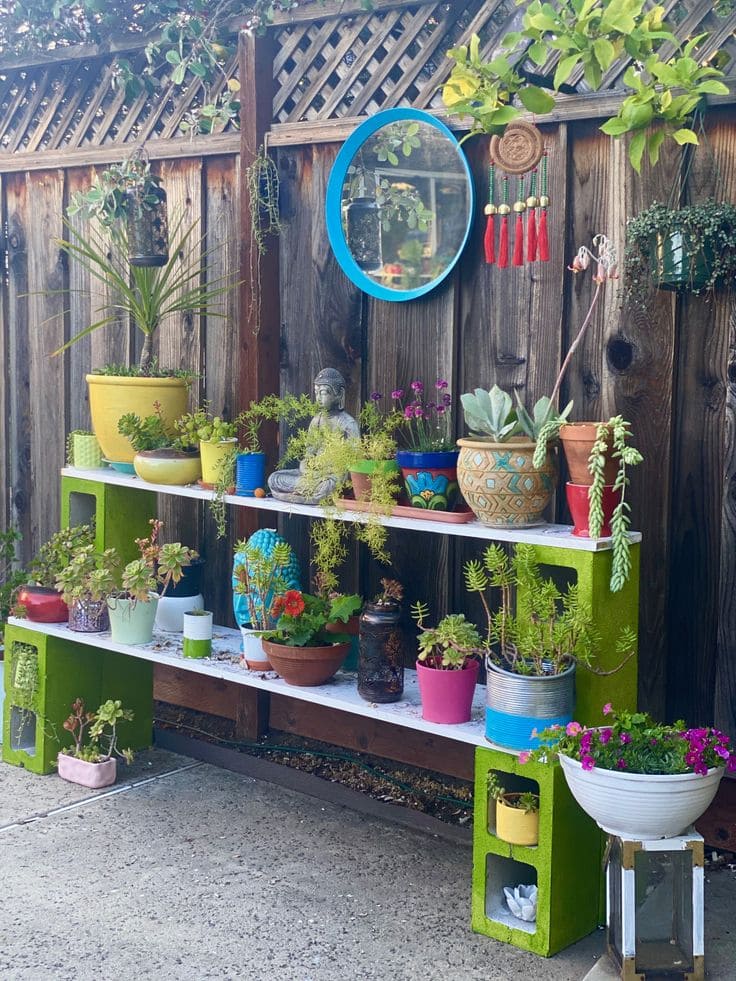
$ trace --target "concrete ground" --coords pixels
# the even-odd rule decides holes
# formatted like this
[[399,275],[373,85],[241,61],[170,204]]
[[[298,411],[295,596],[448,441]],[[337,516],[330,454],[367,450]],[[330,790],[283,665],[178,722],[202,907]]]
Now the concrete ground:
[[[604,948],[600,931],[548,961],[472,933],[469,926],[471,850],[159,749],[140,754],[112,792],[91,793],[52,776],[40,777],[0,763],[0,980],[5,981],[106,981],[238,979],[293,981],[428,981],[501,981],[521,977],[553,981],[581,981]],[[710,979],[736,981],[734,872],[722,869],[709,875],[706,890],[706,960]]]

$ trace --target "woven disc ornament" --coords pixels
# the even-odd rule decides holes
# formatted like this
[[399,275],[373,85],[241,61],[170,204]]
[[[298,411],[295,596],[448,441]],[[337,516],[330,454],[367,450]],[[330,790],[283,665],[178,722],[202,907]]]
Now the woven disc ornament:
[[[484,240],[485,262],[504,268],[509,265],[509,218],[512,212],[516,215],[513,250],[511,265],[523,266],[525,253],[523,213],[527,211],[526,246],[526,261],[531,262],[538,260],[549,261],[549,252],[547,234],[547,209],[549,202],[547,183],[547,153],[541,133],[533,124],[523,120],[517,120],[508,124],[502,136],[491,136],[489,151],[489,198],[484,210],[487,219]],[[495,238],[495,215],[500,216],[500,233],[497,253]],[[510,177],[516,180],[516,199],[510,204]],[[500,183],[500,205],[495,203],[497,183]]]

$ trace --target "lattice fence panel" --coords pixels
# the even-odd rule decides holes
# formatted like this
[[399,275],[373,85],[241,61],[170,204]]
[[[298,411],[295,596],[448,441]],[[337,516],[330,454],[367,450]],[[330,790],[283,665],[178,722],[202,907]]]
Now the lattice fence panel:
[[[473,32],[480,35],[484,56],[500,53],[499,42],[504,34],[519,27],[524,11],[511,0],[471,0],[464,2],[432,3],[307,23],[286,25],[278,29],[274,74],[277,89],[274,101],[274,123],[285,124],[369,115],[378,110],[404,105],[425,109],[442,108],[440,89],[453,67],[445,52],[450,48],[467,42]],[[718,56],[718,64],[728,72],[736,73],[736,15],[717,17],[712,5],[698,0],[668,0],[668,15],[683,36],[709,32],[701,50],[704,57]],[[604,87],[611,89],[618,85],[623,69],[607,76]],[[581,95],[589,89],[580,77],[571,80]],[[551,76],[554,70],[554,59],[544,70]]]
[[[0,72],[0,154],[7,153],[89,148],[115,143],[139,143],[148,139],[174,138],[180,134],[179,123],[203,102],[204,87],[199,79],[182,88],[156,80],[157,86],[153,94],[144,93],[129,105],[125,105],[123,91],[114,87],[115,61],[109,58],[97,57]],[[237,58],[233,57],[226,70],[209,92],[209,98],[215,98],[237,72]],[[129,56],[135,72],[141,72],[145,65],[145,54],[141,51]]]

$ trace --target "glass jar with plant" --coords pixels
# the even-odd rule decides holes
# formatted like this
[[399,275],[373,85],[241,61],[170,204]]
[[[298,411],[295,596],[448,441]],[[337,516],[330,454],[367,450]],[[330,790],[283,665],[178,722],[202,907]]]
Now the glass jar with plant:
[[464,723],[470,720],[481,655],[484,650],[483,639],[474,624],[468,622],[462,613],[446,615],[435,627],[424,626],[429,611],[427,605],[418,600],[412,607],[412,615],[419,628],[417,674],[422,704],[422,717],[429,721],[448,724]]
[[406,647],[405,633],[401,625],[402,615],[401,603],[404,593],[403,585],[394,579],[382,578],[380,591],[371,602],[366,602],[360,616],[359,628],[358,693],[366,701],[380,703],[391,703],[401,699],[404,689],[404,658]]
[[660,724],[645,712],[615,711],[609,702],[603,707],[604,725],[592,729],[572,720],[565,726],[549,727],[539,734],[540,745],[532,752],[520,754],[520,763],[530,759],[550,763],[559,760],[571,792],[582,808],[609,834],[642,840],[672,837],[680,834],[706,810],[716,793],[723,773],[736,771],[736,757],[725,734],[711,727],[687,728],[682,720],[671,724]]
[[537,846],[539,838],[539,818],[540,800],[539,795],[531,791],[520,791],[514,792],[506,790],[500,782],[496,773],[492,770],[488,772],[487,787],[489,800],[495,801],[495,833],[498,838],[509,843],[530,847]]
[[138,477],[147,482],[166,485],[186,485],[197,481],[202,473],[198,447],[187,442],[187,436],[174,436],[174,429],[164,418],[161,405],[157,401],[154,405],[154,414],[142,418],[135,413],[126,413],[118,420],[118,432],[128,438],[135,451],[133,466]]
[[24,616],[33,621],[42,622],[62,622],[68,619],[70,611],[56,587],[56,578],[70,563],[79,549],[92,545],[94,541],[94,528],[89,524],[60,530],[43,544],[29,565],[25,581],[15,593],[13,608],[15,614]]
[[[607,672],[593,664],[600,641],[589,608],[581,601],[578,584],[573,584],[561,589],[552,579],[542,576],[533,546],[518,544],[511,559],[500,545],[488,545],[481,558],[468,561],[463,569],[467,591],[478,595],[486,617],[487,626],[484,644],[487,672],[487,691],[486,736],[492,742],[515,749],[528,749],[534,744],[533,730],[555,723],[564,724],[571,720],[575,704],[575,672],[578,665],[595,674],[605,676],[621,670],[636,654],[637,637],[631,629],[623,627],[615,649],[620,662]],[[488,598],[490,589],[500,590],[500,607],[493,611]],[[539,706],[543,704],[545,708],[541,716]]]
[[118,749],[118,728],[119,724],[133,719],[132,711],[124,709],[120,700],[107,699],[95,712],[87,711],[82,698],[77,698],[72,705],[70,714],[63,724],[64,730],[70,733],[74,741],[74,746],[60,750],[57,762],[59,776],[63,779],[93,789],[111,785],[116,781],[118,756],[130,765],[134,757],[130,749]]

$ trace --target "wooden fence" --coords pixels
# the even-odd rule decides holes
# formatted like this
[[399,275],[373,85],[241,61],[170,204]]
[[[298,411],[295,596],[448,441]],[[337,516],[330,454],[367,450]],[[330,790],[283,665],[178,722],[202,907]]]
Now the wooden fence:
[[[482,264],[480,218],[458,267],[439,289],[412,303],[384,303],[359,292],[342,274],[328,245],[323,208],[327,179],[340,142],[362,116],[398,104],[439,111],[438,88],[450,69],[443,52],[478,30],[488,51],[519,14],[512,1],[423,4],[376,0],[372,14],[355,4],[316,5],[280,17],[264,39],[242,38],[240,67],[243,101],[240,166],[245,166],[266,134],[278,160],[284,232],[252,280],[247,190],[238,188],[237,146],[229,133],[190,145],[165,128],[180,108],[149,128],[151,156],[160,160],[170,198],[199,215],[205,232],[231,242],[240,235],[241,268],[246,278],[231,319],[200,325],[183,320],[165,325],[160,338],[161,361],[202,370],[201,391],[224,411],[264,390],[308,391],[318,369],[333,364],[349,378],[351,412],[372,389],[385,392],[414,378],[449,378],[455,393],[496,382],[533,400],[549,391],[566,348],[581,322],[591,297],[590,276],[574,277],[565,269],[576,247],[602,230],[623,246],[626,218],[656,199],[667,199],[680,174],[680,159],[670,153],[655,171],[633,175],[623,146],[598,132],[599,118],[616,102],[614,76],[601,94],[568,96],[542,128],[551,151],[551,262],[503,270]],[[715,696],[722,727],[736,730],[736,437],[736,327],[730,293],[704,298],[655,295],[647,314],[623,305],[615,288],[610,290],[566,382],[578,418],[603,418],[620,411],[630,419],[646,461],[633,478],[633,523],[642,530],[641,704],[658,713],[712,722]],[[8,278],[2,299],[0,350],[8,379],[0,406],[0,429],[5,435],[0,481],[11,490],[2,515],[23,530],[26,558],[58,523],[58,475],[65,431],[87,422],[84,374],[91,364],[133,355],[134,341],[126,328],[76,347],[63,362],[46,357],[89,313],[91,301],[78,295],[22,297],[28,291],[77,286],[54,244],[70,192],[88,182],[94,166],[122,157],[125,144],[103,120],[112,107],[99,101],[86,131],[75,109],[77,141],[65,154],[58,132],[62,98],[53,110],[41,100],[22,136],[0,150],[1,200],[7,230]],[[405,581],[410,599],[426,598],[438,614],[464,605],[459,571],[474,547],[404,532],[394,537],[395,575]],[[707,129],[712,154],[699,151],[688,179],[688,193],[698,200],[710,193],[717,164],[724,196],[732,199],[736,166],[736,111],[725,98],[708,112]],[[687,31],[711,30],[711,44],[733,56],[734,19],[714,20],[710,4],[677,3]],[[224,583],[229,545],[217,546],[198,512],[171,516],[193,535],[205,525],[204,545]],[[478,188],[484,187],[484,140],[466,143]],[[32,119],[55,118],[54,146],[32,139]],[[284,527],[304,558],[308,553],[306,525],[293,518]],[[378,573],[355,551],[352,564],[366,589]],[[234,252],[224,253],[221,268],[233,268]],[[26,65],[25,74],[51,70]],[[144,122],[156,110],[141,106]],[[223,588],[218,613],[228,605]]]

